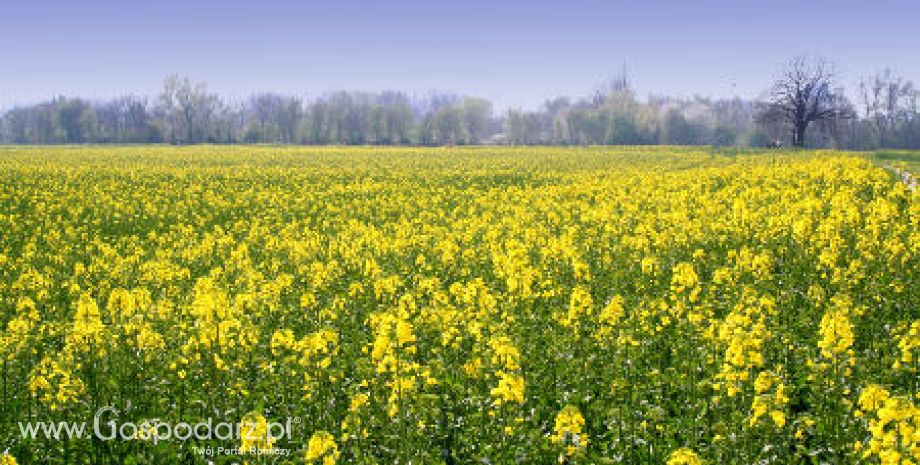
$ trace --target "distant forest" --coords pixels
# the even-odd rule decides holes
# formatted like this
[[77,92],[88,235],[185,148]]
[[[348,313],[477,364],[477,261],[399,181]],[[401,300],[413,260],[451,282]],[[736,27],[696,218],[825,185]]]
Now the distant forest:
[[433,94],[420,97],[398,92],[365,93],[336,91],[311,100],[271,93],[258,93],[243,101],[233,101],[209,91],[206,84],[177,76],[166,78],[161,94],[153,98],[126,96],[102,102],[64,96],[38,104],[13,108],[0,117],[0,142],[12,144],[111,144],[156,143],[181,144],[216,143],[434,145],[472,144],[641,145],[648,144],[736,146],[757,147],[787,145],[852,149],[900,148],[920,150],[920,91],[908,80],[887,71],[862,79],[850,100],[823,61],[795,59],[761,100],[692,98],[638,97],[625,74],[609,81],[586,98],[552,98],[535,111],[510,110],[496,115],[490,102],[481,98],[449,94]]

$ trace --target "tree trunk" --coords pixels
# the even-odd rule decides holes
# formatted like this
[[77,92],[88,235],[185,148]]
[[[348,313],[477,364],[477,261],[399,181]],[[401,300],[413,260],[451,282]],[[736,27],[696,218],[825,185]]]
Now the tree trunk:
[[793,138],[792,145],[795,147],[800,147],[800,148],[805,146],[805,138],[807,127],[807,123],[803,121],[796,121],[794,125],[793,132]]

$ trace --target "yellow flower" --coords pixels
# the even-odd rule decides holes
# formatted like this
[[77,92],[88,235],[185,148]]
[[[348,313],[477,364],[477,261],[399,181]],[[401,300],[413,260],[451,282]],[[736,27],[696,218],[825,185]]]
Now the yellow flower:
[[759,394],[763,393],[769,390],[772,386],[774,382],[774,376],[772,372],[768,371],[762,371],[755,380],[755,392]]
[[692,264],[686,262],[682,262],[673,267],[672,288],[677,293],[681,293],[693,288],[696,287],[699,282],[699,278]]
[[480,368],[482,367],[483,361],[481,357],[473,357],[463,365],[463,370],[466,375],[471,378],[478,378],[480,374]]
[[861,408],[866,411],[874,411],[885,401],[890,397],[889,392],[880,386],[874,384],[865,388],[861,393],[858,401]]
[[600,336],[608,336],[619,323],[625,315],[624,301],[623,297],[619,295],[616,295],[611,298],[598,315],[597,319],[601,326],[599,333]]
[[778,410],[774,410],[770,412],[770,416],[777,428],[783,428],[786,423],[786,416],[784,412]]
[[659,260],[654,257],[646,257],[641,260],[640,268],[644,274],[654,274],[658,272],[659,266]]
[[267,420],[264,416],[257,412],[251,412],[243,417],[240,423],[240,438],[241,442],[240,449],[246,451],[252,451],[267,450],[273,447],[275,440],[269,433]]
[[501,371],[497,373],[499,378],[498,386],[491,390],[491,395],[496,398],[496,404],[501,405],[506,402],[512,402],[520,404],[524,403],[524,392],[525,386],[523,377],[510,373]]
[[667,459],[666,465],[704,465],[702,459],[692,450],[688,448],[682,448],[672,452]]
[[878,386],[872,385],[863,390],[859,399],[859,405],[866,413],[867,429],[870,434],[863,456],[867,458],[874,455],[883,464],[903,465],[907,463],[920,461],[920,408],[914,405],[909,398],[892,396],[888,391]]
[[854,340],[852,325],[845,312],[838,310],[832,310],[825,313],[820,324],[820,334],[821,338],[818,345],[824,357],[830,359],[835,360],[842,354],[848,351],[852,345]]
[[904,367],[909,367],[915,370],[920,357],[920,320],[915,320],[900,339],[898,345],[901,350],[901,356],[895,368]]
[[349,411],[354,412],[361,409],[363,407],[368,403],[369,399],[368,395],[363,393],[357,393],[351,399],[349,407]]
[[82,380],[78,377],[64,364],[49,358],[45,358],[34,368],[29,381],[29,388],[32,393],[37,394],[42,402],[48,405],[51,410],[56,410],[77,401],[86,391],[86,387]]
[[563,327],[571,327],[576,326],[581,319],[586,317],[590,317],[593,312],[593,300],[591,295],[588,290],[581,286],[576,286],[573,290],[571,294],[567,311],[564,313],[557,314],[556,319]]
[[[913,310],[920,242],[920,197],[857,153],[723,154],[708,148],[416,147],[30,147],[3,146],[0,150],[0,353],[5,368],[8,408],[29,404],[36,418],[80,416],[98,402],[139,394],[148,398],[125,413],[140,419],[158,414],[175,417],[180,408],[211,410],[208,399],[229,398],[228,405],[279,401],[303,414],[333,407],[344,412],[321,420],[330,433],[304,437],[297,461],[320,465],[352,459],[346,448],[381,462],[428,460],[417,452],[449,424],[489,426],[466,429],[456,454],[520,451],[532,462],[534,449],[547,449],[570,464],[592,463],[622,448],[625,435],[589,435],[587,420],[597,411],[598,431],[622,429],[662,462],[695,463],[704,455],[748,463],[779,438],[794,438],[787,462],[807,461],[808,444],[825,436],[829,412],[851,412],[837,439],[855,463],[919,465],[916,370],[920,367],[920,325]],[[670,430],[699,418],[712,419],[712,441],[697,455],[679,442],[684,432]],[[236,420],[254,423],[257,436],[240,440],[255,449],[271,446],[263,411]],[[627,403],[670,392],[679,410]],[[862,325],[892,336],[891,340],[858,341],[872,351],[854,352]],[[572,112],[550,123],[563,134]],[[59,451],[51,449],[41,458],[60,463]],[[390,123],[372,108],[369,117],[386,126]],[[264,129],[274,136],[279,128],[269,121]],[[561,409],[544,419],[547,404]],[[800,369],[787,374],[780,361]],[[651,124],[658,116],[637,112]]]
[[330,433],[323,431],[318,431],[313,434],[309,440],[305,457],[306,462],[309,464],[317,463],[318,460],[323,465],[334,465],[338,459],[340,454],[335,439]]
[[578,408],[572,405],[568,405],[561,410],[557,415],[555,419],[554,432],[550,439],[554,443],[566,446],[566,455],[572,456],[575,451],[586,448],[588,442],[588,437],[584,434],[583,429],[585,425],[585,420]]
[[510,371],[517,371],[520,367],[520,362],[521,354],[513,344],[510,338],[506,336],[494,336],[489,341],[489,345],[492,351],[491,362],[498,368]]

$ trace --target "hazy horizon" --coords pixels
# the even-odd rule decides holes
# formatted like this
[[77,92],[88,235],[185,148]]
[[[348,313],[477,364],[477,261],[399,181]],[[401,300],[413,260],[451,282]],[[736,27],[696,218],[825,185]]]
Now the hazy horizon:
[[54,1],[10,2],[3,6],[0,31],[0,110],[64,95],[99,100],[130,93],[154,98],[167,75],[178,74],[209,83],[210,90],[231,98],[243,98],[260,91],[312,97],[332,90],[369,91],[394,90],[422,94],[438,90],[488,98],[499,108],[534,109],[551,96],[582,96],[626,67],[638,94],[754,98],[767,88],[778,70],[791,57],[802,54],[821,55],[836,64],[840,81],[852,95],[857,79],[888,67],[912,81],[920,81],[920,61],[911,55],[920,47],[920,34],[909,33],[920,12],[917,2],[889,0],[869,5],[854,1],[801,3],[783,0],[757,6],[722,0],[692,3],[651,0],[642,4],[577,0],[559,6],[552,2],[426,2],[411,0],[370,4],[354,1],[300,3],[291,1],[235,2],[200,1],[186,4],[173,0],[141,5],[101,0],[72,3]]

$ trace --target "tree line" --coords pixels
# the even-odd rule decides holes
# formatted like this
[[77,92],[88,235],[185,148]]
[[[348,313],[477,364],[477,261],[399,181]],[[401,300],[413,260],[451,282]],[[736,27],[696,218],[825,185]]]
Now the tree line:
[[144,143],[194,144],[208,143],[440,145],[492,143],[581,145],[585,144],[759,146],[785,145],[855,149],[892,148],[920,148],[920,92],[913,83],[887,70],[861,80],[852,103],[834,77],[831,66],[821,59],[796,58],[787,65],[774,85],[758,100],[666,97],[653,95],[640,100],[624,73],[583,98],[554,98],[534,111],[511,110],[495,115],[492,104],[486,99],[449,94],[432,94],[420,97],[398,92],[333,92],[311,100],[272,93],[258,93],[243,101],[230,100],[208,90],[207,84],[174,75],[167,78],[157,98],[126,96],[104,101],[62,97],[34,105],[13,108],[0,117],[0,142],[17,144]]

